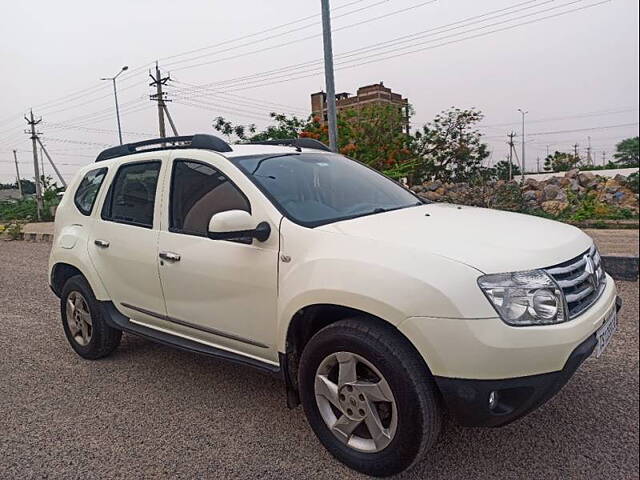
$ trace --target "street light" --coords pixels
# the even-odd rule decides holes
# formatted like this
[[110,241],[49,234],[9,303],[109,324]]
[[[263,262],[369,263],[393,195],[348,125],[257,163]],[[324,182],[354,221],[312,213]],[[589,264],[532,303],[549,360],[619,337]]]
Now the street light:
[[118,104],[116,84],[116,80],[119,75],[125,71],[128,70],[128,66],[125,65],[114,77],[107,77],[99,79],[101,80],[108,80],[112,81],[113,85],[115,103],[118,131],[120,146],[123,142],[122,140],[122,136],[120,120]]
[[521,179],[524,183],[525,167],[525,115],[530,112],[523,110],[519,108],[518,110],[522,115],[522,160],[521,162],[522,164]]

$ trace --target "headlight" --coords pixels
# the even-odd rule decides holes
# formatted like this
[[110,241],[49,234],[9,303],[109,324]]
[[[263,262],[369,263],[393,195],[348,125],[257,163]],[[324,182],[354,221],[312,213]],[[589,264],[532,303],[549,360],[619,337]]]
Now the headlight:
[[565,321],[566,317],[562,292],[554,282],[544,271],[538,270],[529,271],[486,275],[479,277],[478,284],[505,323],[516,326],[541,325],[559,323]]

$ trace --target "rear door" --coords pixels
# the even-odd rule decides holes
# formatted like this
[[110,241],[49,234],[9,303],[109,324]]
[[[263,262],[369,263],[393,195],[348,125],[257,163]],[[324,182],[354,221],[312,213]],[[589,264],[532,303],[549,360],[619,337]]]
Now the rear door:
[[135,161],[122,163],[114,174],[101,208],[101,213],[94,224],[89,237],[89,255],[112,300],[120,311],[131,318],[145,320],[166,315],[158,268],[158,246],[160,201],[164,171],[162,155],[148,155],[138,156]]

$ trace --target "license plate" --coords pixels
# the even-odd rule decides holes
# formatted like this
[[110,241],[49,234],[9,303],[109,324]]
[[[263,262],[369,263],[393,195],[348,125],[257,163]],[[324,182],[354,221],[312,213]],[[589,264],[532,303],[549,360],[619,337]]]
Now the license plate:
[[607,317],[604,324],[597,330],[596,335],[597,340],[596,351],[596,358],[600,357],[610,341],[613,335],[617,328],[617,314],[615,306],[614,307]]

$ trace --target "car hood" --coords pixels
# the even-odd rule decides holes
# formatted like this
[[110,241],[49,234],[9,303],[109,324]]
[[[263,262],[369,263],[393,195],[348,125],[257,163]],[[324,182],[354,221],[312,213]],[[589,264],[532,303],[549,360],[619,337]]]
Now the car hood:
[[466,264],[485,273],[495,273],[549,267],[575,257],[589,248],[592,243],[591,238],[577,228],[566,224],[538,217],[496,210],[439,203],[413,207],[346,220],[318,227],[323,231],[379,241],[381,248],[404,248],[441,256]]

